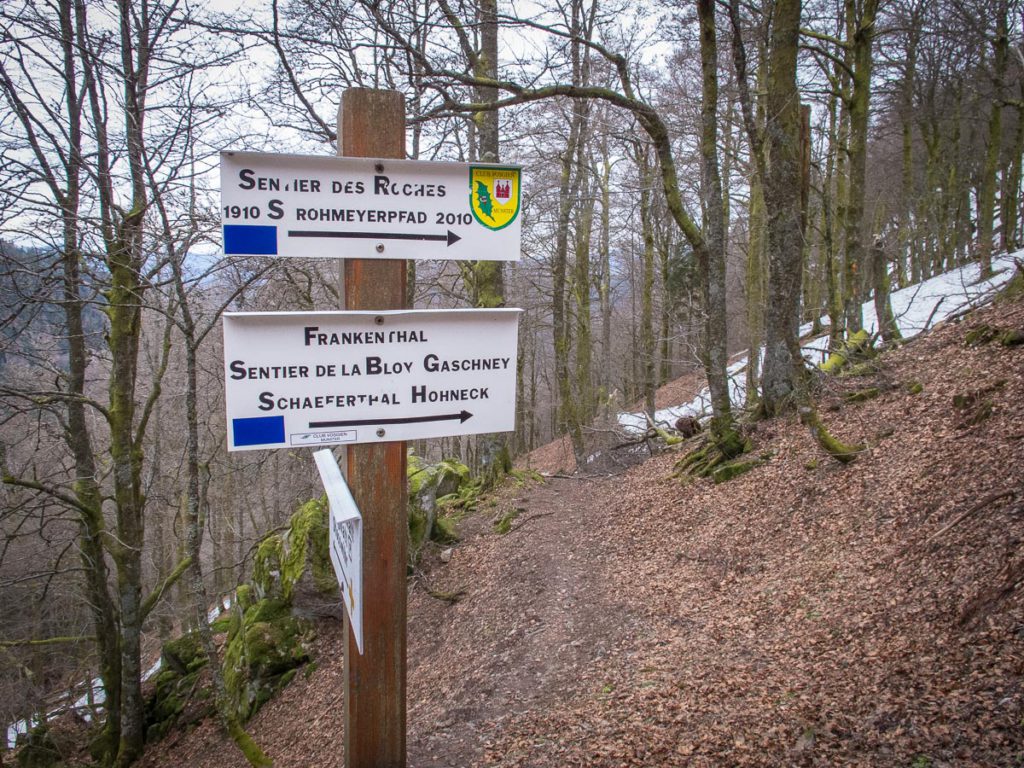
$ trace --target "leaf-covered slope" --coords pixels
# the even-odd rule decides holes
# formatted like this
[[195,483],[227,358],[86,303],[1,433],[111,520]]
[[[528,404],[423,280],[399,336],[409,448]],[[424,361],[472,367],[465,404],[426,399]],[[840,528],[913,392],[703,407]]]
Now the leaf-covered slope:
[[[663,455],[612,479],[550,481],[542,486],[506,488],[496,507],[470,519],[449,564],[435,564],[427,576],[438,591],[466,590],[464,600],[450,607],[411,584],[409,638],[409,766],[466,766],[1015,765],[1024,741],[1024,587],[1014,586],[1024,567],[1024,346],[965,345],[965,336],[979,325],[1024,329],[1024,304],[1018,302],[985,309],[957,324],[946,324],[883,357],[873,375],[830,380],[821,398],[822,413],[837,436],[870,445],[856,463],[843,467],[824,456],[796,420],[763,421],[752,435],[757,453],[772,453],[768,463],[722,486],[704,480],[684,487],[669,478],[675,454]],[[319,669],[307,680],[301,677],[253,719],[253,733],[280,767],[342,764],[340,629],[321,631]],[[207,724],[191,735],[162,743],[145,765],[242,766],[241,756]],[[518,508],[509,534],[496,535],[490,520]],[[844,394],[872,386],[881,393],[867,402],[847,404]]]

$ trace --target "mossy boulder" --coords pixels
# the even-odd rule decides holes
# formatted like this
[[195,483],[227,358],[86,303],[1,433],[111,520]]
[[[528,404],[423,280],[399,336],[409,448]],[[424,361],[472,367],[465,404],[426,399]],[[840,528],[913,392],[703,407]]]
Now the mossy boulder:
[[288,526],[283,532],[272,534],[263,539],[257,547],[251,591],[242,602],[244,608],[260,599],[283,600],[289,603],[292,613],[310,619],[328,617],[341,618],[341,604],[338,598],[338,585],[329,554],[329,507],[325,498],[307,501],[291,516]]
[[207,659],[202,647],[198,632],[192,631],[178,638],[165,643],[161,650],[161,662],[164,670],[175,670],[180,676],[199,668],[207,663]]
[[254,564],[253,584],[259,597],[276,596],[290,599],[295,588],[304,577],[309,577],[316,589],[326,592],[333,592],[337,587],[330,559],[328,534],[329,508],[325,498],[309,500],[293,514],[285,531],[267,536],[258,544]]
[[1018,346],[1024,344],[1024,329],[1010,329],[1001,333],[998,340],[1002,346],[1007,347]]
[[455,543],[458,539],[455,530],[455,514],[475,506],[480,486],[471,480],[469,467],[453,459],[446,459],[434,464],[425,464],[420,456],[409,454],[408,461],[410,554],[414,559],[425,542],[434,541],[443,544]]
[[161,669],[154,678],[155,686],[145,703],[144,712],[144,725],[147,742],[153,742],[162,738],[177,722],[190,703],[208,698],[200,684],[201,670],[208,665],[208,660],[202,648],[199,633],[194,631],[166,643],[161,650]]
[[996,303],[1011,301],[1024,296],[1024,263],[1018,259],[1015,259],[1015,271],[1014,275],[1000,290],[995,299]]
[[265,598],[251,605],[239,616],[237,612],[229,634],[224,657],[224,681],[233,708],[241,723],[247,721],[279,690],[292,680],[296,670],[311,659],[309,644],[312,628],[310,622],[292,615],[291,602],[281,598]]
[[15,760],[20,768],[58,768],[64,765],[61,759],[61,752],[52,735],[49,726],[45,724],[41,724],[18,737],[17,742],[20,749]]

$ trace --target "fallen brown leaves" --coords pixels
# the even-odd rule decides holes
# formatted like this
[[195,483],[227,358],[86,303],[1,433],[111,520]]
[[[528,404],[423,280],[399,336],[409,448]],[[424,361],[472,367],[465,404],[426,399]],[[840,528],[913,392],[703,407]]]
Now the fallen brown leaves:
[[[416,589],[410,595],[409,660],[409,766],[493,766],[1012,766],[1024,759],[1024,601],[1020,579],[1024,442],[1024,347],[964,346],[964,325],[948,324],[881,359],[877,379],[830,380],[821,410],[835,436],[870,446],[856,463],[844,467],[822,455],[795,419],[763,423],[754,431],[755,450],[774,452],[768,464],[720,487],[704,481],[684,487],[669,479],[674,456],[657,457],[617,478],[506,489],[487,512],[469,520],[449,565],[426,563],[436,589],[467,585],[465,599],[449,606]],[[341,765],[341,659],[324,637],[317,673],[297,681],[253,722],[253,734],[281,766]],[[194,735],[161,745],[144,765],[241,766],[240,756],[205,724]],[[987,418],[966,426],[952,403],[955,395],[984,390],[993,407]],[[920,395],[892,385],[870,402],[844,405],[843,396],[853,389],[911,381],[924,384]],[[495,536],[490,520],[514,504],[531,523],[514,535]],[[983,321],[1024,328],[1024,305],[985,309]]]

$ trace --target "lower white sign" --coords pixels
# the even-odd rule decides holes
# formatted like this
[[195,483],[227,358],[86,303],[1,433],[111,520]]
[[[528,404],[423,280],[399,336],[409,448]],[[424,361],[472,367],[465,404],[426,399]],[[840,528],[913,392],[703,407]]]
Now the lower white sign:
[[409,440],[443,436],[512,431],[515,426],[515,411],[518,309],[432,310],[372,312],[310,312],[230,313],[223,316],[228,450],[241,450]]
[[362,518],[333,454],[328,448],[313,453],[328,499],[330,512],[329,519],[329,544],[331,560],[339,582],[345,607],[359,652],[363,654],[362,615],[363,598],[362,591]]

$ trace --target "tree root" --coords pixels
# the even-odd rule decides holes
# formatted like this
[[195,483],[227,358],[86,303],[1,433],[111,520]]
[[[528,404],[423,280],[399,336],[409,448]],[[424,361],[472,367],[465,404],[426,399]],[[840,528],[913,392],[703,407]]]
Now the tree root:
[[464,587],[459,587],[452,591],[439,590],[433,587],[423,571],[418,567],[414,569],[416,581],[430,597],[449,604],[453,604],[457,603],[466,596],[467,592]]
[[750,450],[752,446],[736,429],[716,430],[713,424],[709,435],[702,446],[690,451],[674,465],[672,477],[682,479],[692,479],[710,476],[717,467]]
[[833,437],[820,419],[815,408],[810,403],[799,406],[798,410],[802,423],[807,426],[817,443],[831,456],[842,463],[849,463],[855,460],[859,454],[866,450],[866,446],[862,444],[847,445]]

